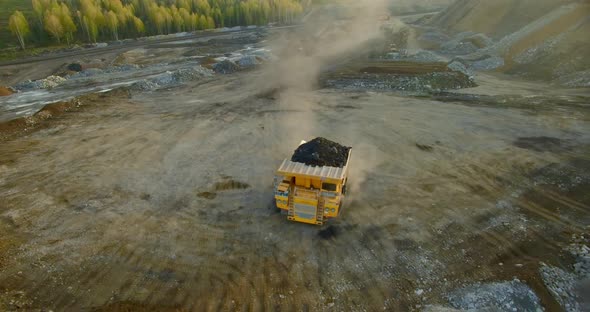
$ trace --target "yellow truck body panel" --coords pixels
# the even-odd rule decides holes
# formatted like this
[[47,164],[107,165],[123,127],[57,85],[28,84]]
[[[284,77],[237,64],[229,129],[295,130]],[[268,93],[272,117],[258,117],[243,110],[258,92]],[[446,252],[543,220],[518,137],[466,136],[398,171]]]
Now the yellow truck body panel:
[[293,162],[287,159],[283,161],[276,173],[275,182],[275,196],[276,206],[288,215],[288,220],[310,224],[321,225],[328,219],[338,217],[346,191],[346,185],[348,177],[348,165],[350,161],[351,154],[351,150],[349,150],[348,158],[345,165],[341,168],[335,167],[327,167],[309,166],[302,163]]

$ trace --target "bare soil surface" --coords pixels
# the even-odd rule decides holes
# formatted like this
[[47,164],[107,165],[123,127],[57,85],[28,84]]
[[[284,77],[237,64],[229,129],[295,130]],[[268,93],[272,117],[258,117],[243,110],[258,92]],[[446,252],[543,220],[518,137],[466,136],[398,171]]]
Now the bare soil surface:
[[[302,120],[308,112],[261,95],[270,92],[248,83],[263,73],[251,72],[225,76],[161,92],[136,94],[130,98],[105,94],[103,103],[63,114],[48,127],[3,143],[0,153],[1,238],[0,263],[1,302],[3,309],[15,309],[15,301],[24,309],[173,310],[319,310],[331,308],[338,310],[419,310],[426,304],[445,304],[447,292],[475,281],[495,281],[516,277],[527,282],[551,311],[558,308],[538,277],[539,261],[566,268],[573,261],[561,252],[572,234],[588,232],[590,123],[587,108],[552,109],[550,100],[542,103],[548,111],[524,108],[506,103],[494,107],[398,96],[384,93],[349,93],[327,89],[300,94],[300,99],[313,103],[313,114],[317,120],[308,131],[337,140],[356,149],[351,162],[351,196],[341,217],[324,229],[289,222],[272,207],[272,179],[275,168],[304,137],[284,126],[285,120]],[[556,178],[555,165],[572,169],[563,182],[571,187],[564,189],[544,181]],[[559,149],[557,142],[568,142],[568,149]]]
[[[466,75],[444,64],[379,61],[359,57],[357,42],[342,41],[355,31],[327,26],[317,38],[320,49],[309,37],[297,42],[287,35],[279,48],[259,37],[218,38],[208,42],[166,42],[120,50],[97,69],[83,71],[52,89],[20,92],[0,99],[0,311],[6,311],[406,311],[493,308],[500,304],[506,309],[561,311],[563,302],[582,302],[587,280],[560,280],[564,276],[585,274],[578,256],[570,251],[573,243],[589,245],[590,229],[590,92],[583,88],[572,90],[497,74]],[[272,184],[275,171],[301,142],[322,136],[354,149],[349,165],[348,195],[341,215],[323,228],[290,222],[274,206]],[[211,75],[205,68],[228,61],[241,71]],[[555,290],[564,283],[581,297],[556,297]],[[246,56],[267,56],[264,66],[248,64]],[[5,81],[22,81],[18,68],[32,69],[21,63]],[[399,82],[421,88],[395,94]],[[49,72],[56,59],[36,63]],[[545,275],[566,272],[549,282]],[[106,60],[110,52],[92,57]],[[388,86],[375,85],[391,77]],[[354,35],[364,38],[364,29]],[[269,57],[266,48],[276,48]]]

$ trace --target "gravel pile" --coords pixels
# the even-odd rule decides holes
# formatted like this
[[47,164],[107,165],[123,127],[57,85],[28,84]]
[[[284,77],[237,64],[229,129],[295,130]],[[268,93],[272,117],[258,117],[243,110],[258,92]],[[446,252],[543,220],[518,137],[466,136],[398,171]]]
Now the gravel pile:
[[573,235],[572,243],[565,249],[574,256],[576,262],[574,263],[572,273],[560,268],[547,265],[542,263],[539,271],[545,285],[564,310],[570,312],[586,311],[587,303],[583,300],[588,300],[587,295],[587,285],[590,280],[590,249],[588,246],[590,239],[583,234],[579,235]]
[[448,72],[437,72],[421,75],[376,75],[368,74],[357,77],[349,78],[339,78],[335,77],[327,80],[323,83],[327,87],[331,87],[349,90],[360,90],[397,91],[427,93],[434,93],[444,91],[464,88],[475,87],[476,85],[473,78],[461,72],[454,71]]
[[66,79],[61,77],[52,75],[47,77],[47,78],[34,81],[29,80],[18,84],[13,87],[15,89],[21,91],[26,91],[42,89],[51,89],[56,87],[66,81]]
[[151,91],[162,88],[167,87],[175,86],[185,82],[197,80],[201,78],[211,76],[213,73],[209,70],[200,66],[189,68],[184,68],[174,71],[169,71],[155,76],[151,78],[142,80],[135,83],[131,86],[131,89],[141,91]]
[[240,70],[241,69],[239,65],[232,61],[228,60],[225,60],[218,63],[214,64],[212,68],[216,73],[225,74],[229,74],[234,73]]
[[345,167],[351,147],[343,146],[337,143],[321,137],[319,137],[299,146],[295,151],[290,161],[302,163],[308,165],[315,166]]
[[104,70],[105,73],[114,73],[130,71],[139,69],[142,67],[136,64],[125,64],[125,65],[109,67]]
[[261,64],[262,63],[256,56],[252,55],[248,55],[238,59],[240,60],[236,63],[242,68],[249,68],[254,67]]
[[496,56],[491,56],[491,57],[473,62],[471,65],[472,69],[485,71],[488,70],[493,70],[498,68],[504,66],[505,63],[504,58]]
[[468,68],[467,67],[466,65],[458,61],[453,61],[447,65],[449,69],[453,70],[453,71],[462,73],[466,75],[466,76],[473,77],[474,75],[473,71]]
[[104,69],[96,68],[90,68],[81,71],[70,76],[70,78],[76,79],[77,78],[86,78],[104,74],[110,74],[124,72],[141,69],[141,66],[134,64],[125,64],[127,65],[115,66],[109,67]]
[[472,311],[480,310],[491,311],[526,311],[535,312],[543,310],[539,299],[535,293],[527,285],[516,279],[511,281],[482,284],[474,284],[454,291],[447,297],[453,308]]
[[445,53],[449,54],[458,55],[465,55],[473,53],[479,50],[477,46],[472,43],[468,41],[457,41],[453,40],[443,44],[441,47]]
[[386,59],[398,61],[402,61],[422,63],[428,63],[447,62],[446,58],[439,55],[434,52],[426,50],[409,50],[403,49],[396,52],[391,52],[386,55]]
[[571,74],[565,75],[556,80],[557,82],[563,85],[568,87],[579,88],[585,88],[590,87],[590,69],[585,71],[579,71]]
[[533,63],[543,56],[548,54],[562,41],[566,34],[564,33],[552,38],[545,41],[539,45],[532,47],[524,51],[512,59],[517,63],[520,64],[528,64]]
[[577,298],[575,290],[577,280],[574,274],[565,271],[559,268],[545,265],[542,265],[539,270],[544,283],[554,297],[567,312],[582,311]]

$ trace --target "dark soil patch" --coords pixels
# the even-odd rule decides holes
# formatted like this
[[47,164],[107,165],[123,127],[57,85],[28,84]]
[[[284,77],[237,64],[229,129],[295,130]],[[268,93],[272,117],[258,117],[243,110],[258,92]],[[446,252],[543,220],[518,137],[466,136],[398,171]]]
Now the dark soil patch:
[[272,88],[272,89],[256,94],[256,97],[260,99],[266,99],[273,100],[277,100],[282,90],[282,88]]
[[323,229],[318,232],[318,236],[322,239],[330,239],[336,237],[339,233],[339,229],[335,226],[331,225]]
[[207,199],[211,200],[215,198],[216,198],[217,194],[213,192],[201,192],[197,194],[198,197]]
[[374,66],[363,67],[358,70],[362,73],[383,74],[395,74],[412,75],[429,73],[436,72],[445,72],[449,71],[448,67],[444,63],[438,64],[439,63],[427,64],[405,63],[387,63],[381,64]]
[[351,105],[346,105],[341,104],[334,106],[339,109],[360,109],[360,107],[353,106]]
[[77,72],[79,72],[83,70],[82,65],[78,63],[72,63],[67,66],[67,70]]
[[215,183],[214,188],[217,191],[221,191],[239,189],[246,189],[250,187],[250,185],[249,184],[238,181],[232,180],[234,179],[226,179],[226,180],[219,182]]
[[302,163],[312,166],[320,166],[343,167],[345,166],[348,159],[350,148],[324,138],[319,137],[299,146],[292,156],[291,161]]
[[557,138],[542,136],[538,137],[522,137],[517,139],[513,144],[520,148],[531,150],[539,152],[547,152],[545,151],[553,152],[557,152],[565,150],[569,148],[563,140]]
[[431,152],[433,149],[433,147],[429,145],[427,145],[416,143],[416,147],[423,151]]

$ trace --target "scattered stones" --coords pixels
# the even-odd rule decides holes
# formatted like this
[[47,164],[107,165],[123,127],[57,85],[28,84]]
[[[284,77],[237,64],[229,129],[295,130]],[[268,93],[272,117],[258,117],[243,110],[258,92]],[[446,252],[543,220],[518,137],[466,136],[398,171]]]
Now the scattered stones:
[[351,148],[339,144],[321,137],[319,137],[299,146],[295,151],[290,161],[303,163],[312,166],[320,166],[343,167],[345,166],[348,159],[349,152]]
[[553,296],[560,304],[562,308],[569,312],[573,312],[582,311],[575,291],[577,279],[575,275],[559,268],[546,265],[542,265],[539,270],[543,281],[545,285],[549,290]]
[[565,86],[575,88],[585,88],[590,87],[590,70],[586,70],[584,71],[578,71],[570,74],[564,75],[557,80],[557,82]]
[[442,49],[447,53],[449,54],[460,55],[464,55],[476,52],[479,49],[474,44],[470,42],[455,41],[451,41],[442,45]]
[[260,61],[256,56],[250,55],[249,56],[245,56],[239,59],[238,64],[241,68],[249,68],[254,67],[262,63]]
[[240,70],[240,66],[234,62],[229,60],[225,60],[213,65],[213,69],[216,73],[225,74],[230,74],[236,72]]
[[539,299],[529,286],[516,279],[511,281],[482,284],[475,284],[456,290],[449,294],[448,299],[452,307],[457,309],[470,310],[490,309],[493,311],[497,310],[502,311],[526,311],[535,312],[543,310]]
[[62,77],[52,75],[44,79],[33,81],[29,80],[18,84],[13,87],[20,91],[27,91],[41,89],[51,89],[56,87],[66,81],[66,79]]
[[462,73],[467,76],[469,77],[473,77],[474,75],[473,71],[472,71],[466,67],[463,63],[460,62],[455,60],[451,62],[447,65],[449,69],[453,70],[453,71]]
[[424,50],[410,50],[402,49],[395,52],[391,52],[386,55],[386,59],[398,61],[414,62],[421,63],[429,63],[446,62],[446,58],[443,57],[432,51]]
[[492,56],[490,57],[476,61],[471,64],[471,68],[475,69],[476,70],[483,70],[481,71],[493,70],[502,67],[505,63],[504,58],[496,56]]
[[553,163],[539,169],[531,173],[531,178],[536,185],[547,185],[555,187],[564,192],[570,192],[584,187],[590,184],[590,172],[586,171],[580,171],[580,168],[586,168],[590,167],[590,161],[582,159],[572,161],[572,163]]
[[375,90],[380,91],[387,90],[426,93],[435,93],[447,90],[475,87],[476,83],[472,78],[460,72],[450,71],[445,72],[434,72],[426,74],[416,75],[404,75],[390,74],[386,75],[370,74],[361,74],[355,77],[342,77],[344,78],[335,77],[325,80],[324,84],[328,87],[332,87],[353,90]]
[[175,86],[185,82],[197,80],[201,78],[212,76],[212,71],[200,66],[188,68],[182,68],[175,71],[169,71],[155,76],[151,78],[142,80],[135,83],[131,86],[131,89],[142,91],[151,91],[162,88]]

